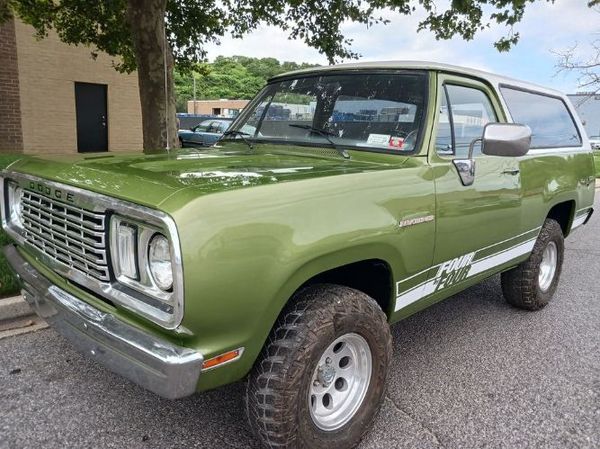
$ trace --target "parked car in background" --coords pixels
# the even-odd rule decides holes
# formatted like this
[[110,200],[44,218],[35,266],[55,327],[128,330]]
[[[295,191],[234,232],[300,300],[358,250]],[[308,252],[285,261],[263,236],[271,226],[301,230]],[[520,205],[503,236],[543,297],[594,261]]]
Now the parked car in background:
[[234,119],[228,118],[213,118],[202,121],[197,125],[189,129],[180,129],[178,132],[180,143],[182,147],[196,147],[200,146],[205,147],[214,145],[228,128]]

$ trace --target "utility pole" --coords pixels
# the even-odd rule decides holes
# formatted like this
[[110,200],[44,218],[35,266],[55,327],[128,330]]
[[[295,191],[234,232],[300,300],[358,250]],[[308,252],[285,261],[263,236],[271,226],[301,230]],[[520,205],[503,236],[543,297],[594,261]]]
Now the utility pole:
[[196,100],[196,79],[195,72],[192,72],[193,80],[193,103],[194,107],[193,109],[194,115],[197,115]]

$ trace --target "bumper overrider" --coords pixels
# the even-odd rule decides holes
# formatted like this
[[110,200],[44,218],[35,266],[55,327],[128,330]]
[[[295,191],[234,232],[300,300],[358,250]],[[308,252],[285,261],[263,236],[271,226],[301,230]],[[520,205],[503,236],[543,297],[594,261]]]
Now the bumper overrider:
[[93,307],[53,284],[25,260],[14,245],[4,247],[4,254],[23,284],[23,296],[36,313],[45,320],[77,348],[112,371],[165,398],[174,399],[187,396],[195,392],[203,362],[203,356],[198,352],[188,348],[177,346],[165,340],[143,331],[111,315]]

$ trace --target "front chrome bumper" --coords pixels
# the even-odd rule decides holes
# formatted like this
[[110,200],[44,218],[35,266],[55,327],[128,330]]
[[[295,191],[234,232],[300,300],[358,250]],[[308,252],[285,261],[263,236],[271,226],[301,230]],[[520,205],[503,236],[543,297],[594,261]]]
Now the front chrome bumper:
[[90,356],[109,369],[129,379],[135,383],[166,398],[173,399],[187,396],[195,392],[204,357],[199,353],[188,348],[177,346],[165,340],[143,331],[93,307],[54,285],[23,258],[14,245],[4,247],[4,254],[24,285],[23,295],[25,299],[40,317],[44,318],[48,323],[82,352]]

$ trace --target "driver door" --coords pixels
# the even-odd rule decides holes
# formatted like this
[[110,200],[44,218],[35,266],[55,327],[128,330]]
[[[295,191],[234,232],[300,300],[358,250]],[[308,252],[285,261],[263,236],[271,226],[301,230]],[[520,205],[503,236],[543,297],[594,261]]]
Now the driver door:
[[521,223],[522,190],[518,158],[491,156],[481,154],[481,144],[474,145],[475,177],[472,185],[464,186],[453,162],[454,159],[466,159],[472,141],[482,136],[484,126],[488,123],[506,121],[495,93],[486,85],[474,80],[452,76],[440,75],[438,85],[437,129],[429,157],[433,169],[436,194],[436,229],[434,261],[435,292],[440,291],[451,294],[465,287],[465,283],[478,281],[487,273],[506,265],[530,251],[531,239],[536,237],[535,231],[524,235]]

